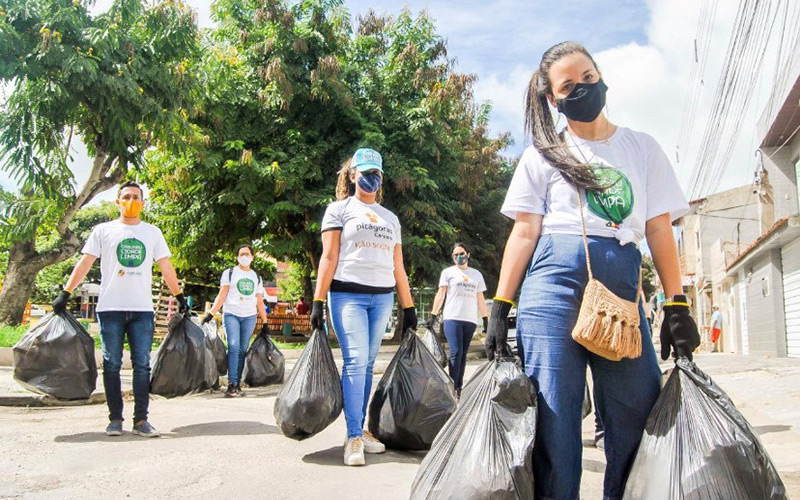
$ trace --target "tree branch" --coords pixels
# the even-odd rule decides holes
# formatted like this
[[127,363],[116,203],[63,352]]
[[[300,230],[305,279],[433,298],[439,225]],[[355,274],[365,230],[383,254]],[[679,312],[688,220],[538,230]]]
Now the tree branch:
[[56,232],[66,238],[69,224],[77,212],[93,198],[98,194],[109,189],[118,183],[124,175],[124,170],[118,167],[113,173],[108,174],[112,167],[116,163],[116,157],[109,157],[105,151],[98,150],[94,159],[92,169],[88,178],[82,189],[73,200],[72,204],[68,207],[56,226]]
[[38,270],[62,261],[68,258],[77,252],[81,245],[81,240],[68,227],[62,237],[64,242],[57,247],[46,252],[38,253],[28,261],[31,266]]

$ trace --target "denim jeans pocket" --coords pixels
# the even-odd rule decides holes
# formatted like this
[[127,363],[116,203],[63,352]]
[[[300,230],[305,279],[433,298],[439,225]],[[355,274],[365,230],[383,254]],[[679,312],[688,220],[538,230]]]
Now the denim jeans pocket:
[[540,236],[526,273],[526,277],[529,277],[534,271],[537,265],[541,260],[552,252],[553,239],[551,235],[545,234]]

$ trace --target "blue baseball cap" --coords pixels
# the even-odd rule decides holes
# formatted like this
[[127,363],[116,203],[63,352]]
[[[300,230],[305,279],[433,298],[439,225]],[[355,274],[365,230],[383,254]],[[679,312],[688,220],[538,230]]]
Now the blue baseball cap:
[[370,148],[360,148],[355,153],[353,159],[352,166],[360,172],[364,172],[372,170],[377,170],[383,172],[381,155],[376,151]]

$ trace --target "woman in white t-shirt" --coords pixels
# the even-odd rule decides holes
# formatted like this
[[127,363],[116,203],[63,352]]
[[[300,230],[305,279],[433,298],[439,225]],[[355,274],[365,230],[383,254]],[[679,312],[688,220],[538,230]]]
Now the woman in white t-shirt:
[[484,332],[487,326],[487,310],[483,292],[487,289],[482,274],[468,265],[470,254],[463,243],[456,243],[452,250],[452,258],[454,265],[443,270],[440,276],[439,287],[433,304],[430,318],[427,325],[432,328],[435,319],[444,304],[443,315],[443,325],[450,352],[449,372],[454,384],[457,397],[460,397],[469,346],[477,326],[478,312],[483,320]]
[[324,329],[324,300],[328,296],[332,323],[341,347],[344,360],[342,379],[347,435],[344,448],[344,464],[362,466],[365,462],[364,453],[383,453],[385,446],[363,428],[372,383],[374,363],[393,308],[395,287],[403,310],[403,331],[417,326],[417,318],[403,262],[400,223],[395,214],[381,206],[383,173],[381,155],[372,149],[361,148],[341,168],[336,192],[337,200],[327,207],[321,226],[323,249],[310,320],[314,329]]
[[[502,212],[515,221],[505,249],[496,296],[491,311],[486,342],[489,358],[507,353],[508,315],[521,282],[516,329],[519,354],[539,396],[539,413],[533,457],[536,498],[570,499],[579,497],[582,453],[581,424],[587,365],[591,368],[597,409],[605,429],[606,465],[603,498],[619,500],[649,413],[660,392],[660,373],[647,321],[639,303],[642,354],[638,357],[612,361],[589,351],[571,338],[589,276],[585,248],[589,251],[593,276],[624,301],[637,301],[641,255],[637,245],[645,236],[656,268],[669,300],[661,333],[662,357],[666,360],[672,348],[677,355],[689,357],[700,340],[682,293],[680,268],[671,222],[689,209],[667,157],[651,136],[612,124],[603,114],[606,86],[590,53],[578,43],[563,42],[546,51],[530,83],[526,98],[526,127],[534,144],[524,151],[510,184]],[[559,133],[553,122],[550,106],[566,116],[566,128]],[[584,246],[581,221],[585,220],[588,245]]]
[[220,282],[220,290],[211,309],[203,319],[203,323],[208,322],[222,307],[224,324],[228,346],[228,386],[224,397],[244,396],[240,383],[245,356],[259,315],[266,326],[267,317],[263,299],[264,286],[261,279],[250,266],[253,260],[253,248],[249,245],[242,245],[237,252],[238,265],[223,271]]

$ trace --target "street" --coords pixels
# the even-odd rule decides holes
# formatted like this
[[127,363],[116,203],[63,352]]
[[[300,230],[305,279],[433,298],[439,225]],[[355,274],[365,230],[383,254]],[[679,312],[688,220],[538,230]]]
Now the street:
[[[125,435],[115,438],[105,437],[106,405],[32,408],[0,407],[0,498],[52,499],[93,498],[161,498],[380,499],[405,499],[424,453],[388,452],[383,455],[368,455],[366,467],[344,467],[341,460],[345,424],[343,416],[322,433],[300,443],[282,436],[271,415],[278,387],[263,390],[252,390],[245,398],[225,399],[221,393],[190,396],[171,400],[156,398],[151,402],[151,422],[164,434],[161,438],[148,440],[130,434],[132,401],[126,401]],[[696,360],[730,396],[760,435],[792,496],[800,497],[800,360],[756,358],[721,354],[698,355]],[[591,445],[593,418],[584,420],[583,498],[601,498],[604,457]],[[471,361],[467,370],[470,376],[482,361]]]

